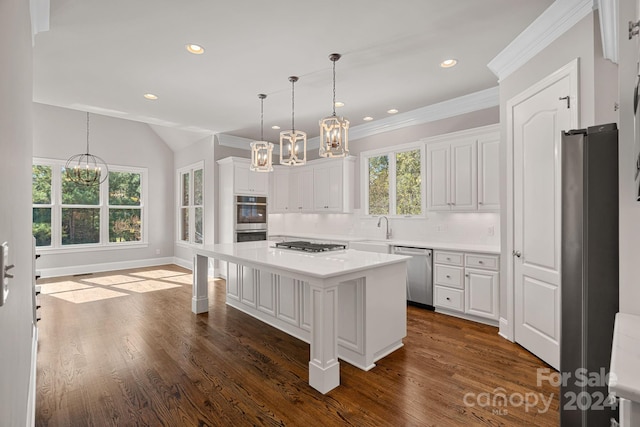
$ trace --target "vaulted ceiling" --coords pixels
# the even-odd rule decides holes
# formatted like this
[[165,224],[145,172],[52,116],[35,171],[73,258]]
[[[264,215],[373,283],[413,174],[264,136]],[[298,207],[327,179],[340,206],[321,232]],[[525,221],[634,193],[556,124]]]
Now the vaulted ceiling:
[[[320,2],[293,0],[181,0],[51,0],[50,30],[36,35],[34,50],[34,101],[41,103],[124,118],[204,134],[223,133],[254,139],[260,138],[260,92],[269,95],[264,102],[264,138],[276,142],[280,133],[271,126],[291,127],[291,75],[300,76],[295,86],[295,127],[317,137],[319,119],[332,113],[332,64],[328,57],[333,51],[343,55],[336,65],[336,99],[345,103],[336,112],[349,118],[353,127],[363,123],[366,115],[378,120],[389,116],[387,110],[407,111],[496,86],[498,80],[486,65],[553,2],[549,0],[398,0],[327,0]],[[201,55],[190,54],[184,47],[190,43],[200,44],[206,51]],[[440,68],[441,61],[454,57],[459,63],[453,68]],[[145,93],[157,94],[157,101],[143,98]]]

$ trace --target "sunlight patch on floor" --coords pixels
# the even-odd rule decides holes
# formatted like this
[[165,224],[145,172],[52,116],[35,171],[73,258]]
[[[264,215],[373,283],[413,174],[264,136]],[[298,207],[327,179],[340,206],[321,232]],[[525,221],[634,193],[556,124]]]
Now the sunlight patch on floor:
[[151,280],[146,280],[142,281],[121,284],[112,286],[112,288],[116,288],[122,290],[126,290],[138,293],[142,293],[160,290],[162,290],[181,287],[177,284],[173,284],[161,281]]
[[152,279],[166,278],[176,276],[182,276],[186,273],[176,271],[160,269],[156,270],[144,271],[139,272],[131,273],[131,275],[136,276]]
[[128,275],[108,275],[110,276],[95,277],[82,279],[81,281],[97,285],[102,285],[107,286],[115,284],[119,284],[131,282],[145,280],[137,277],[132,277]]
[[97,301],[112,298],[127,296],[128,294],[107,289],[99,288],[89,288],[87,289],[83,289],[63,292],[53,293],[50,296],[74,303],[83,303]]
[[63,282],[50,283],[41,285],[41,294],[51,294],[60,292],[64,292],[91,288],[91,286],[86,285],[73,281],[61,281]]

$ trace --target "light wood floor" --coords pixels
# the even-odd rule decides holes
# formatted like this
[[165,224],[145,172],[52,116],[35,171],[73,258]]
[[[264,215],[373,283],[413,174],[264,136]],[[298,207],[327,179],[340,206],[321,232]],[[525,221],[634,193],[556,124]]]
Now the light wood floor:
[[[341,385],[324,396],[307,385],[309,346],[224,304],[224,280],[210,282],[210,313],[197,316],[191,313],[191,273],[175,265],[38,281],[42,286],[37,373],[36,425],[63,426],[249,426],[253,425],[320,426],[499,426],[555,426],[559,424],[558,389],[545,382],[537,387],[536,370],[549,367],[522,348],[497,336],[498,329],[412,307],[408,307],[408,333],[404,347],[379,361],[373,370],[365,372],[341,362]],[[547,412],[544,408],[543,399],[552,399]]]

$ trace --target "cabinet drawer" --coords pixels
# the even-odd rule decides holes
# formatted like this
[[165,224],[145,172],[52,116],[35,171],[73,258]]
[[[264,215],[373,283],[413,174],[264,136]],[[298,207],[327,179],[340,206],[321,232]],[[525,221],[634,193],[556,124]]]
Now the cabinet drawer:
[[452,265],[461,266],[463,265],[463,253],[449,252],[435,251],[434,258],[434,262],[436,263]]
[[464,310],[464,291],[440,286],[436,285],[434,288],[434,306],[439,307],[446,308],[451,310],[462,311]]
[[468,254],[466,253],[465,266],[469,267],[484,268],[494,270],[498,270],[499,266],[499,256],[497,255]]
[[436,264],[434,270],[434,282],[435,284],[453,287],[460,289],[464,289],[463,273],[463,269],[460,267],[449,266]]

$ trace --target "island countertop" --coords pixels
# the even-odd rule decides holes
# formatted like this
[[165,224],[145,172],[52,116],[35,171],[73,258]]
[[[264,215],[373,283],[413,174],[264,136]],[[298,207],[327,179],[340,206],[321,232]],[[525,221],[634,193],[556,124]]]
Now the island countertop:
[[276,268],[296,274],[302,274],[318,278],[324,279],[349,273],[361,271],[376,267],[404,262],[411,257],[406,256],[358,251],[352,249],[315,253],[303,252],[287,249],[275,248],[275,241],[258,241],[254,242],[229,243],[209,245],[194,249],[194,253],[225,261],[248,262],[254,265]]

